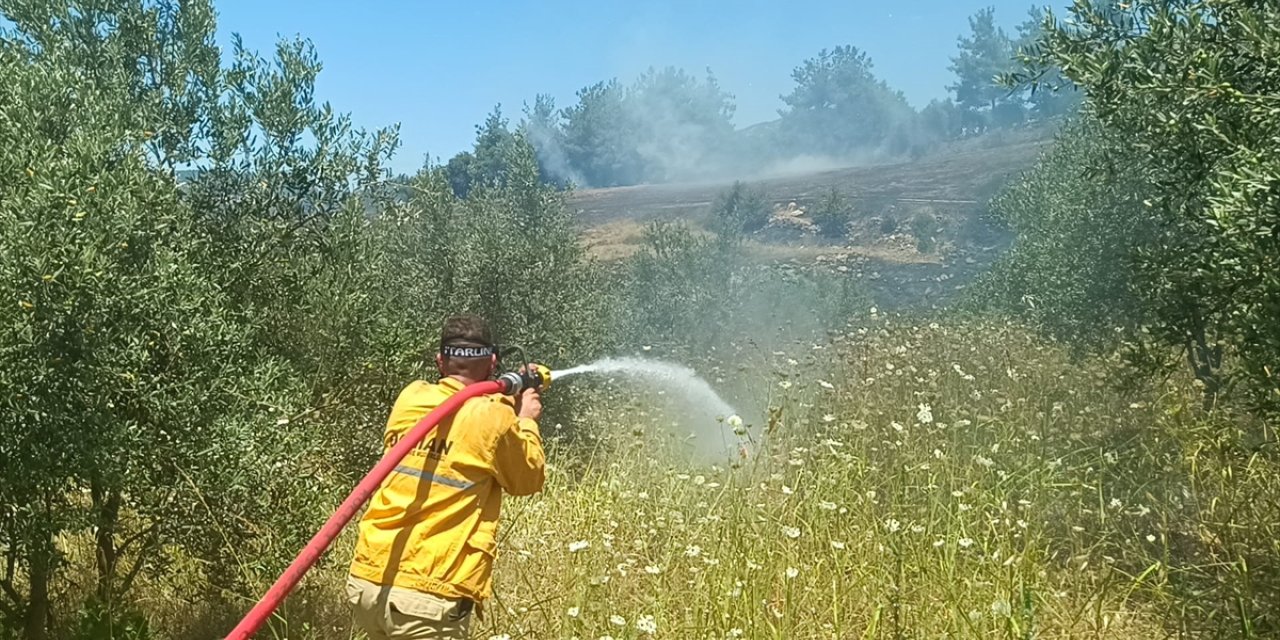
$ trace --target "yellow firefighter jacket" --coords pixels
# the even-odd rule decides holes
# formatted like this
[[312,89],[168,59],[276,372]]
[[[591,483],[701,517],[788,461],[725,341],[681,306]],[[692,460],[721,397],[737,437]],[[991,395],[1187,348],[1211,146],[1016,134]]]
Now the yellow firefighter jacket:
[[[544,454],[537,422],[516,416],[513,399],[497,394],[469,399],[451,418],[442,421],[402,462],[374,494],[358,526],[358,539],[350,571],[352,575],[380,585],[400,587],[448,598],[468,598],[481,602],[491,595],[491,578],[502,492],[526,496],[540,491],[544,482]],[[384,435],[384,454],[424,416],[464,386],[458,380],[446,378],[436,385],[417,380],[401,392],[390,414]]]

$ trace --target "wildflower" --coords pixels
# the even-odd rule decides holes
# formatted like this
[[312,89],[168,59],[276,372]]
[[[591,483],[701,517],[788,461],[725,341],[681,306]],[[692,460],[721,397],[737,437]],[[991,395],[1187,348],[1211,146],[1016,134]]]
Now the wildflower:
[[787,579],[793,579],[797,577],[799,573],[799,570],[793,567],[789,567],[785,570],[785,574]]
[[647,565],[644,570],[648,574],[653,575],[657,575],[661,573],[662,569],[655,565]]
[[705,484],[705,477],[701,475],[697,475],[693,477],[693,483],[696,485],[701,485]]
[[1117,498],[1112,498],[1109,504],[1110,508],[1119,509],[1123,507],[1123,504],[1121,500]]
[[957,428],[961,428],[969,426],[973,423],[967,419],[963,419],[955,422],[954,424]]
[[580,540],[578,541],[570,542],[568,545],[568,549],[570,553],[576,553],[580,551],[584,550],[590,547],[590,542],[585,540]]
[[686,557],[698,557],[702,551],[700,547],[696,545],[690,545],[686,547],[686,548],[684,553]]
[[577,618],[580,613],[580,608],[576,606],[568,608],[567,612],[566,612],[569,617],[573,618]]
[[735,414],[726,418],[725,423],[729,426],[734,428],[743,427],[743,419],[739,415]]
[[1156,536],[1152,534],[1148,534],[1146,537],[1146,541],[1153,543],[1156,541]]
[[970,538],[961,538],[957,541],[959,545],[963,548],[968,548],[974,544],[974,541]]
[[642,491],[637,494],[637,498],[641,500],[645,500],[649,498],[649,494],[645,491]]
[[946,542],[942,539],[938,539],[934,541],[933,546],[936,548],[942,547],[945,543]]
[[1016,521],[1016,523],[1019,528],[1025,529],[1028,527],[1028,523],[1024,520],[1020,519]]
[[953,490],[951,493],[952,496],[958,498],[963,496],[965,491],[961,490]]
[[832,422],[836,420],[836,416],[832,414],[825,414],[822,418],[823,422],[827,422],[828,423]]
[[657,624],[654,616],[646,614],[640,616],[635,622],[636,629],[643,633],[651,635],[657,632]]
[[832,548],[836,550],[843,550],[847,547],[844,542],[832,540],[830,544],[831,544]]
[[786,391],[792,387],[792,383],[787,380],[783,380],[778,383],[778,386]]
[[757,564],[749,560],[746,564],[748,570],[758,570],[763,568],[762,565]]
[[727,632],[726,637],[729,638],[739,638],[743,636],[744,632],[741,628],[732,628]]
[[783,534],[787,537],[793,539],[798,539],[801,535],[801,530],[796,527],[784,526],[782,529]]
[[933,422],[933,416],[930,405],[921,403],[918,406],[917,420],[922,424],[928,424]]
[[1011,613],[1011,607],[1009,601],[1002,599],[1000,599],[993,602],[991,606],[992,614],[998,617],[1008,617]]
[[994,465],[994,461],[981,455],[977,455],[974,459],[975,462],[980,465],[988,468]]
[[900,432],[904,431],[905,426],[895,421],[891,422],[891,426],[896,432]]
[[488,640],[511,640],[511,636],[508,634],[502,634],[500,635],[493,635],[489,636]]
[[836,510],[837,506],[835,503],[827,501],[820,501],[818,504],[819,508],[826,510]]
[[898,520],[894,519],[888,519],[884,524],[885,528],[891,533],[895,533],[901,528],[901,524]]
[[919,534],[925,532],[926,528],[924,526],[916,524],[918,525],[914,525],[910,528],[913,533]]
[[625,618],[619,615],[615,614],[610,616],[609,621],[613,624],[617,626],[625,626],[626,622]]
[[781,489],[782,493],[785,495],[791,495],[793,494],[793,490],[785,485],[783,485]]
[[824,380],[819,379],[817,382],[818,385],[825,389],[831,390],[834,389],[834,385]]

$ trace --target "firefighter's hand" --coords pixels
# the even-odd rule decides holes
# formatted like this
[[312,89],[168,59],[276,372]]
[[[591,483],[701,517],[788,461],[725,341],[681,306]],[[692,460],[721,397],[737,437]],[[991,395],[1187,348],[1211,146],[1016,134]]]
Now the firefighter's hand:
[[519,417],[526,418],[536,421],[540,419],[542,412],[542,404],[538,390],[530,388],[523,391],[520,395],[517,404],[517,412]]

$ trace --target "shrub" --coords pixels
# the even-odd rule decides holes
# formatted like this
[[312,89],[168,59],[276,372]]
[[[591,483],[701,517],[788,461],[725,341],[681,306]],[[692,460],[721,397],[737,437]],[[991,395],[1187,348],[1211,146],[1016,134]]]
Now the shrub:
[[937,220],[931,214],[923,213],[918,213],[910,219],[910,227],[912,234],[916,239],[917,250],[922,253],[927,253],[933,251],[936,246],[935,234],[937,229]]
[[835,238],[843,237],[847,231],[847,226],[851,219],[853,212],[849,201],[833,186],[820,202],[814,207],[811,213],[812,220],[818,225],[821,232],[824,236]]
[[712,229],[725,240],[740,240],[742,235],[760,230],[768,223],[771,213],[771,208],[763,190],[749,187],[741,182],[735,182],[732,186],[717,197],[712,209]]

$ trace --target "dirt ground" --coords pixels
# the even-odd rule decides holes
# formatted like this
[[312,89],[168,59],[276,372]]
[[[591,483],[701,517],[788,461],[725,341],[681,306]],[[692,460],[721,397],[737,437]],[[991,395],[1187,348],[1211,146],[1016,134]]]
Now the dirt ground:
[[[849,200],[855,212],[847,238],[831,240],[797,226],[765,229],[753,235],[747,244],[751,255],[762,260],[835,269],[862,277],[880,305],[937,304],[961,289],[1005,250],[1009,237],[985,219],[986,204],[1004,183],[1031,166],[1051,139],[1051,132],[1042,129],[1000,134],[965,141],[917,161],[849,168],[752,180],[750,185],[763,189],[776,210],[797,209],[802,223],[804,210],[834,188]],[[685,220],[696,226],[704,226],[716,196],[730,184],[726,182],[647,185],[574,191],[567,201],[583,230],[584,241],[593,257],[608,261],[624,258],[639,250],[645,225],[654,220]],[[925,243],[915,236],[920,228],[932,229]]]

